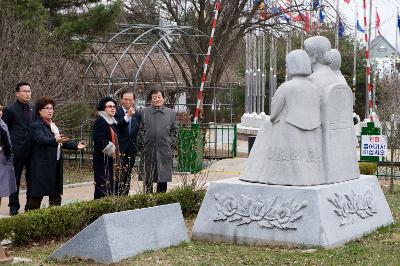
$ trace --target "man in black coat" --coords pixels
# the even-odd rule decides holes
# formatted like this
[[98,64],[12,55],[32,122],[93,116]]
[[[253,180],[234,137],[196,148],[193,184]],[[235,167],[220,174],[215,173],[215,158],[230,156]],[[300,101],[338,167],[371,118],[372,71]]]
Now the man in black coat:
[[130,187],[131,173],[135,163],[135,158],[137,150],[136,142],[137,138],[138,130],[138,125],[141,120],[140,112],[135,111],[135,96],[133,91],[123,91],[121,94],[121,107],[118,108],[115,117],[117,124],[118,143],[121,155],[121,170],[120,179],[121,181],[118,186],[119,188],[119,195],[128,195]]
[[23,82],[17,84],[15,93],[17,100],[12,104],[6,107],[4,111],[3,121],[6,123],[9,129],[14,156],[14,165],[17,188],[16,192],[10,195],[9,199],[10,215],[17,215],[20,208],[19,197],[19,190],[21,177],[24,167],[25,169],[25,176],[27,187],[27,196],[29,195],[30,183],[29,177],[31,146],[30,128],[36,117],[36,113],[34,107],[30,102],[31,96],[31,88],[29,83]]

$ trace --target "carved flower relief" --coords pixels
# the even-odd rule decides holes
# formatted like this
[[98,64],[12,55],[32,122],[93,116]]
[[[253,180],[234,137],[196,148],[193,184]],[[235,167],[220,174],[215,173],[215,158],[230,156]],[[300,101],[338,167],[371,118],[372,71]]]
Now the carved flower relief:
[[249,210],[250,219],[254,221],[258,221],[262,219],[265,214],[265,210],[264,205],[262,202],[258,201],[253,201],[251,205],[250,203]]
[[341,218],[340,226],[347,224],[353,223],[356,216],[357,216],[363,219],[370,217],[376,214],[377,212],[376,206],[373,195],[372,190],[368,190],[363,194],[357,194],[353,191],[349,194],[339,195],[338,193],[334,193],[334,197],[326,199],[333,204],[334,208],[335,207],[333,211]]
[[214,196],[217,201],[216,208],[217,206],[217,215],[214,219],[214,221],[220,221],[237,222],[237,226],[254,222],[256,222],[262,228],[271,228],[276,227],[280,229],[296,229],[297,227],[294,222],[302,217],[303,213],[301,211],[302,208],[306,207],[306,201],[296,205],[293,198],[291,201],[282,204],[280,207],[273,208],[277,201],[277,197],[272,198],[269,202],[268,200],[263,201],[260,196],[255,200],[244,195],[242,195],[236,201],[234,196],[228,193],[216,193]]
[[285,207],[279,207],[275,212],[275,216],[278,222],[278,223],[283,224],[287,223],[289,221],[291,214],[291,210],[289,208]]
[[227,216],[229,216],[233,215],[236,211],[236,202],[233,200],[226,200],[223,205],[224,211],[225,212]]
[[217,206],[219,212],[226,216],[231,216],[234,214],[235,214],[237,206],[236,202],[233,197],[233,196],[227,193],[226,195],[218,194],[215,195],[220,204],[218,205]]
[[373,213],[377,212],[376,207],[375,201],[373,197],[372,191],[367,191],[365,197],[365,202],[367,209]]

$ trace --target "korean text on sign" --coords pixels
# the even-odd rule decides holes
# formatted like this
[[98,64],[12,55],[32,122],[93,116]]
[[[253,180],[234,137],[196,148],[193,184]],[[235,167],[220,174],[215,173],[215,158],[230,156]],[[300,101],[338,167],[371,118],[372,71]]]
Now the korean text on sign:
[[362,138],[362,144],[361,148],[362,150],[361,152],[362,156],[386,156],[387,152],[387,141],[385,136],[381,135],[363,135]]

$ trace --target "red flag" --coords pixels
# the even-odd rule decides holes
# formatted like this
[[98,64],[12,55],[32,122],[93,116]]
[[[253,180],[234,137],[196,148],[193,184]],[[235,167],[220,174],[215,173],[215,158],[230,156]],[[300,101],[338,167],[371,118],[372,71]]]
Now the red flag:
[[309,14],[306,10],[305,15],[299,12],[299,14],[297,16],[293,17],[293,21],[295,22],[299,22],[304,23],[304,29],[306,32],[310,32],[310,19]]
[[376,28],[380,36],[381,33],[380,32],[380,18],[377,11],[376,12],[376,18],[375,22]]
[[296,22],[303,22],[303,21],[305,22],[307,18],[307,15],[302,14],[304,13],[299,12],[299,14],[297,16],[293,17],[293,21]]
[[350,2],[350,0],[344,0],[345,3],[349,4]]
[[303,15],[299,13],[299,15],[298,15],[294,17],[293,16],[293,21],[296,22],[303,21]]

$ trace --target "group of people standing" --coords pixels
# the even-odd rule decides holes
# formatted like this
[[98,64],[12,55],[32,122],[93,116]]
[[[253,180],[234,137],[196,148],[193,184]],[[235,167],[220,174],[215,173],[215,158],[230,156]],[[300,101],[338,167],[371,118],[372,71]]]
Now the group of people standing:
[[9,196],[9,201],[10,215],[17,215],[20,209],[19,192],[22,173],[25,172],[25,176],[27,192],[27,198],[25,207],[25,211],[36,209],[40,208],[41,203],[44,196],[49,196],[50,205],[55,206],[61,205],[61,199],[63,183],[62,149],[68,149],[77,150],[85,148],[86,145],[82,142],[71,141],[69,138],[61,134],[60,131],[52,119],[54,114],[55,101],[48,97],[43,97],[37,100],[35,106],[30,102],[32,93],[30,83],[22,82],[17,84],[15,92],[17,100],[5,108],[1,105],[0,119],[1,129],[0,154],[0,197]]
[[[132,171],[135,163],[135,158],[139,148],[141,154],[139,179],[144,181],[146,193],[151,193],[153,189],[153,182],[157,182],[157,192],[166,192],[168,182],[172,181],[172,158],[177,132],[175,112],[164,106],[164,93],[160,90],[152,90],[150,94],[151,106],[139,110],[135,110],[135,95],[133,91],[124,91],[121,95],[121,106],[117,108],[117,103],[112,97],[106,97],[100,100],[97,107],[98,115],[93,127],[93,139],[94,143],[93,162],[95,188],[94,199],[114,195],[127,195],[129,191]],[[35,104],[31,103],[32,88],[29,83],[23,82],[17,84],[15,91],[16,101],[4,108],[0,103],[0,198],[9,196],[9,215],[17,215],[20,209],[19,192],[21,176],[25,173],[27,199],[25,207],[26,211],[40,208],[43,197],[48,195],[50,206],[61,206],[61,196],[63,192],[63,149],[78,150],[84,149],[87,145],[82,141],[74,141],[63,135],[53,120],[55,104],[54,100],[48,97],[43,97],[37,100]]]
[[175,112],[164,106],[164,92],[156,89],[149,93],[150,106],[139,110],[135,110],[135,96],[133,91],[125,91],[121,93],[121,106],[117,108],[117,102],[109,96],[101,99],[98,105],[98,116],[94,124],[93,130],[94,150],[93,157],[95,188],[94,197],[95,199],[110,195],[127,195],[130,189],[131,175],[138,149],[140,151],[139,180],[143,181],[145,193],[153,193],[153,183],[157,183],[157,192],[165,192],[167,188],[167,183],[172,181],[173,150],[176,142],[177,129]]

